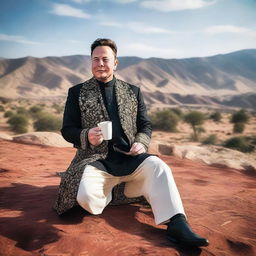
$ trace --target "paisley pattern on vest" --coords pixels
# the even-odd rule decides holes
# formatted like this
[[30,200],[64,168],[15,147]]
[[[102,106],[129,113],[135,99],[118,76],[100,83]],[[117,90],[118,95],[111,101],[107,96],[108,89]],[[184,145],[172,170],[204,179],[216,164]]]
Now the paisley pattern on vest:
[[[79,104],[81,112],[81,125],[83,129],[81,133],[81,148],[78,148],[75,156],[67,170],[62,176],[58,195],[54,207],[58,214],[62,214],[63,213],[77,204],[76,198],[79,185],[84,169],[86,165],[97,160],[106,158],[108,151],[107,141],[103,141],[98,147],[90,147],[87,137],[89,129],[96,127],[99,122],[110,120],[105,106],[103,100],[97,80],[94,77],[89,80],[85,81],[80,91],[79,100]],[[133,144],[137,130],[136,126],[138,102],[136,96],[128,84],[122,81],[117,79],[115,86],[115,92],[117,101],[119,118],[124,132],[129,140],[130,144]]]

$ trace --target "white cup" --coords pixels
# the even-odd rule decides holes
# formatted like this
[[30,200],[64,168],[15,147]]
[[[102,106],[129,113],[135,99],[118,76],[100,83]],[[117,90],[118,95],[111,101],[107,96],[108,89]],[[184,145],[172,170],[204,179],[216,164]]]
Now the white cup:
[[103,135],[103,139],[106,140],[111,140],[112,138],[112,122],[110,121],[106,121],[98,123],[98,125],[96,126],[100,127]]

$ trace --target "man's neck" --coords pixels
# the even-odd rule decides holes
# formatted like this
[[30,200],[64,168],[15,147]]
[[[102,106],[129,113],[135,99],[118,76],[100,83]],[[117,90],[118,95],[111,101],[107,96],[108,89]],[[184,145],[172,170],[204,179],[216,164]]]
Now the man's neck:
[[99,85],[104,86],[113,86],[114,85],[116,80],[115,76],[113,76],[112,80],[106,82],[102,81],[96,79]]

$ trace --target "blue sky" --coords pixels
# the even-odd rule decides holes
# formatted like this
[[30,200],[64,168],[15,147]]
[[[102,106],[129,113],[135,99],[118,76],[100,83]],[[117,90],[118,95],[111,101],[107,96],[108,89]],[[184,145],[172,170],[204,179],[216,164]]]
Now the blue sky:
[[243,49],[256,48],[256,0],[0,0],[0,57],[9,58],[17,58],[27,56],[43,57],[48,56],[62,56],[79,54],[88,55],[91,43],[98,37],[107,37],[117,42],[119,56],[137,56],[145,58],[151,57],[172,58],[201,57],[230,52]]

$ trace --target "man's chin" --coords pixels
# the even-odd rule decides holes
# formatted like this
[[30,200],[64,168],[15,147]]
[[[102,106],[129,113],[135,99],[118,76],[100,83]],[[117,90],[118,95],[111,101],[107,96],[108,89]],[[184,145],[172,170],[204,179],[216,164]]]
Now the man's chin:
[[95,78],[99,81],[103,82],[107,82],[111,80],[112,80],[110,76],[95,76]]

